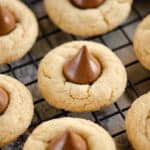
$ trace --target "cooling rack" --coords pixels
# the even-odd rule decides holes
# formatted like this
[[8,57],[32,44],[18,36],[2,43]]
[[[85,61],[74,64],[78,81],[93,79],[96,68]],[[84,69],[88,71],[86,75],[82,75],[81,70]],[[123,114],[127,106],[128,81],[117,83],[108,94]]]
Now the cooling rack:
[[[150,72],[143,68],[141,64],[138,61],[134,53],[132,45],[132,41],[135,30],[137,25],[146,15],[150,13],[150,0],[135,0],[133,6],[130,16],[123,25],[120,26],[116,29],[102,36],[97,36],[90,38],[83,38],[75,36],[70,35],[63,32],[59,29],[49,20],[44,8],[43,4],[43,0],[22,0],[25,4],[29,6],[35,13],[39,22],[40,32],[36,43],[30,52],[22,59],[14,63],[5,65],[0,67],[0,73],[9,75],[14,77],[22,82],[29,88],[33,95],[35,108],[35,112],[33,120],[29,130],[19,137],[17,141],[5,147],[0,149],[1,150],[22,150],[22,147],[26,139],[31,133],[34,128],[42,122],[48,120],[59,117],[66,116],[79,117],[89,119],[97,123],[105,128],[113,137],[116,142],[118,150],[130,150],[132,149],[127,139],[126,133],[124,127],[124,122],[126,113],[130,106],[133,101],[138,97],[146,92],[150,91]],[[48,105],[44,100],[40,94],[38,90],[37,83],[37,73],[38,65],[43,56],[47,53],[53,48],[65,42],[75,40],[82,40],[80,39],[90,40],[105,44],[106,45],[111,48],[114,53],[119,56],[126,68],[128,75],[128,84],[125,92],[122,96],[117,102],[110,106],[102,110],[90,113],[72,113],[61,110],[58,110]]]

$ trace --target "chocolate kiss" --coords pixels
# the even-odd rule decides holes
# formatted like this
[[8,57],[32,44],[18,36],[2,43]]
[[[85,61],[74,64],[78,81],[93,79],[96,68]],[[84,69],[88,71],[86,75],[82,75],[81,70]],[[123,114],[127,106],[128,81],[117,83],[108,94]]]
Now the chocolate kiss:
[[86,142],[81,136],[76,133],[72,131],[69,130],[63,133],[63,134],[58,136],[55,138],[50,142],[48,147],[47,150],[88,150]]
[[9,100],[8,93],[7,95],[6,91],[4,91],[1,87],[0,90],[0,116],[3,112],[4,113],[8,106]]
[[105,0],[71,0],[72,3],[76,6],[82,9],[95,8],[102,4]]
[[0,7],[0,35],[5,35],[12,31],[16,26],[16,22],[14,17],[12,13],[7,9],[1,6]]
[[81,84],[88,84],[93,82],[100,76],[101,72],[101,66],[100,64],[95,57],[92,56],[88,51],[86,46],[83,46],[77,55],[74,57],[64,65],[64,74],[68,81],[70,81],[74,83]]

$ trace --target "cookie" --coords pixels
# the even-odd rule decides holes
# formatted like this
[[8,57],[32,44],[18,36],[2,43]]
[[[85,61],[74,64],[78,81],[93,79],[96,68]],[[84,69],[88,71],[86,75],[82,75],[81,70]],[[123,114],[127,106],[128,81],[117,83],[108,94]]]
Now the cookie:
[[[132,0],[102,0],[105,2],[94,3],[97,4],[97,7],[93,6],[95,5],[89,4],[94,8],[87,8],[83,9],[78,7],[73,3],[69,0],[45,0],[45,7],[48,15],[56,25],[64,31],[75,35],[84,36],[93,36],[103,34],[107,32],[112,30],[124,22],[124,21],[128,16],[130,12],[132,4]],[[76,0],[72,0],[72,1],[76,1],[76,3],[79,7],[81,1]],[[82,0],[85,1],[89,1],[89,3],[93,3],[94,0],[92,1],[86,0]]]
[[[117,56],[108,48],[103,45],[94,42],[86,41],[74,41],[59,46],[54,49],[46,55],[39,65],[38,76],[38,85],[41,93],[48,103],[53,106],[62,109],[75,112],[80,112],[93,111],[98,110],[111,104],[117,100],[121,96],[125,89],[127,81],[127,77],[125,68]],[[91,56],[89,57],[95,57],[101,65],[101,70],[99,75],[96,80],[91,83],[84,84],[80,84],[69,81],[64,74],[63,69],[66,63],[78,53],[79,53],[80,49],[84,44],[88,49]],[[78,76],[82,76],[85,78],[90,75],[88,71],[94,69],[88,67],[89,63],[86,67],[85,63],[83,68],[78,67],[82,70],[82,75],[76,73],[74,74]],[[89,61],[92,65],[93,67],[93,62]],[[79,68],[73,67],[77,70]],[[81,57],[77,59],[78,61]],[[79,64],[78,62],[75,63]],[[94,68],[95,70],[95,65]]]
[[[17,0],[1,0],[1,8],[0,13],[1,21],[3,17],[3,24],[0,24],[1,28],[2,31],[0,31],[1,35],[0,36],[0,64],[3,64],[10,63],[17,60],[21,58],[30,50],[34,43],[37,37],[38,33],[38,26],[37,21],[34,14],[32,13],[30,9],[25,6],[21,1]],[[9,18],[8,24],[6,20]],[[6,17],[7,19],[4,18]],[[5,31],[4,33],[2,32]],[[11,13],[11,17],[10,15]],[[3,26],[3,30],[2,28]]]
[[[89,150],[87,149],[94,150],[101,150],[99,149],[106,150],[116,150],[116,147],[113,140],[107,132],[101,127],[90,121],[82,119],[76,118],[71,118],[67,117],[65,118],[55,119],[43,123],[36,128],[27,140],[24,146],[23,150],[54,150],[57,145],[60,141],[62,142],[66,143],[71,146],[68,148],[69,149],[76,150]],[[63,140],[63,138],[59,138],[64,132],[65,134],[66,130],[70,130],[73,131],[74,135],[76,134],[76,138],[72,138],[75,140],[69,140],[72,142],[66,141],[70,139],[66,138],[65,137],[65,142]],[[78,147],[78,149],[74,148],[75,149],[71,148],[72,144],[75,148],[76,145],[78,140],[78,144],[81,145],[81,139],[79,143],[79,138],[77,139],[77,135],[81,137],[85,142],[86,144],[87,145],[82,148]],[[54,139],[58,139],[60,140],[56,140],[59,142],[54,141]],[[60,145],[59,150],[64,148],[60,148],[61,146]],[[56,143],[54,144],[52,146],[52,143]],[[51,147],[50,149],[47,147]]]
[[150,92],[140,97],[133,103],[131,107],[127,113],[126,120],[126,129],[128,137],[132,145],[135,150],[149,150],[150,148],[150,113]]
[[141,63],[142,63],[143,66],[149,70],[150,70],[150,15],[148,15],[139,25],[136,31],[134,39],[134,48],[136,55]]
[[0,75],[0,147],[1,147],[17,139],[29,126],[31,122],[33,115],[33,110],[34,112],[32,97],[28,89],[26,89],[26,87],[18,81],[12,78],[5,75]]

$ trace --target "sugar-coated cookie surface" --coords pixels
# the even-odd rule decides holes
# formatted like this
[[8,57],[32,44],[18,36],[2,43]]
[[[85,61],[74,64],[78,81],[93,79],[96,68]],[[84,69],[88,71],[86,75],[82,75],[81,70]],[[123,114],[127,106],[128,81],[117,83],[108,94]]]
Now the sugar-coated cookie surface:
[[[123,65],[117,56],[109,49],[103,45],[94,42],[82,41],[74,41],[61,45],[57,47],[47,54],[41,62],[39,67],[38,74],[38,82],[39,88],[43,96],[50,105],[63,109],[75,112],[79,112],[92,111],[98,110],[111,104],[117,100],[121,96],[125,89],[127,80],[127,77],[125,69]],[[90,53],[98,59],[101,63],[103,67],[103,70],[101,75],[94,83],[90,84],[75,84],[71,82],[68,82],[64,76],[63,71],[64,64],[77,53],[83,45],[86,45]]]
[[16,28],[12,31],[6,35],[0,36],[0,64],[3,64],[12,62],[21,58],[30,50],[34,43],[38,34],[38,25],[35,17],[31,10],[20,1],[18,0],[1,0],[1,6],[6,8],[10,11],[11,11],[14,16],[16,21],[17,21]]
[[138,58],[143,65],[143,66],[149,70],[150,70],[150,15],[148,15],[139,25],[136,31],[134,39],[134,46],[135,52]]
[[116,150],[116,147],[113,140],[107,132],[101,127],[90,121],[82,119],[76,118],[68,118],[70,117],[66,118],[54,119],[43,123],[36,128],[31,135],[27,140],[24,146],[23,150],[46,150],[47,147],[49,142],[55,137],[59,135],[63,132],[68,129],[71,129],[82,136],[87,142],[89,150],[101,150],[99,149],[106,150]]
[[132,0],[104,0],[106,1],[99,6],[99,7],[91,9],[80,9],[76,7],[72,4],[70,0],[45,0],[45,6],[48,14],[55,24],[64,31],[75,35],[86,36],[92,36],[106,33],[106,32],[110,31],[120,25],[128,16],[130,12],[132,4]]
[[0,115],[0,147],[1,147],[17,139],[20,135],[24,133],[25,131],[29,126],[31,122],[33,115],[33,110],[34,112],[32,97],[29,91],[25,86],[15,79],[12,78],[5,75],[0,75],[0,88],[2,88],[6,90],[9,96],[9,102],[8,107],[4,113]]
[[126,129],[128,137],[132,145],[135,150],[149,150],[150,148],[150,92],[140,97],[133,103],[131,107],[127,113],[126,120]]

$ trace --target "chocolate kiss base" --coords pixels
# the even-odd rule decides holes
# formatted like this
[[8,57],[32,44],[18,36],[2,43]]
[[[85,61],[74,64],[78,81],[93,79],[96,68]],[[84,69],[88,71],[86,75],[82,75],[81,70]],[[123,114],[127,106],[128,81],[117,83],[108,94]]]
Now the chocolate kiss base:
[[86,142],[81,136],[74,132],[70,130],[65,131],[63,134],[61,134],[59,135],[52,140],[49,144],[47,149],[45,150],[88,150]]
[[67,80],[74,83],[81,84],[89,84],[93,82],[98,79],[101,74],[102,69],[101,65],[96,58],[91,55],[88,51],[86,46],[83,46],[77,55],[67,62],[64,66],[64,74]]
[[71,3],[77,7],[82,9],[95,8],[101,5],[105,0],[71,0]]
[[4,113],[8,106],[9,102],[9,97],[7,93],[4,89],[0,88],[0,115],[2,115]]
[[16,22],[14,16],[13,15],[8,9],[1,6],[0,7],[0,36],[5,35],[9,33],[14,30],[16,26]]

